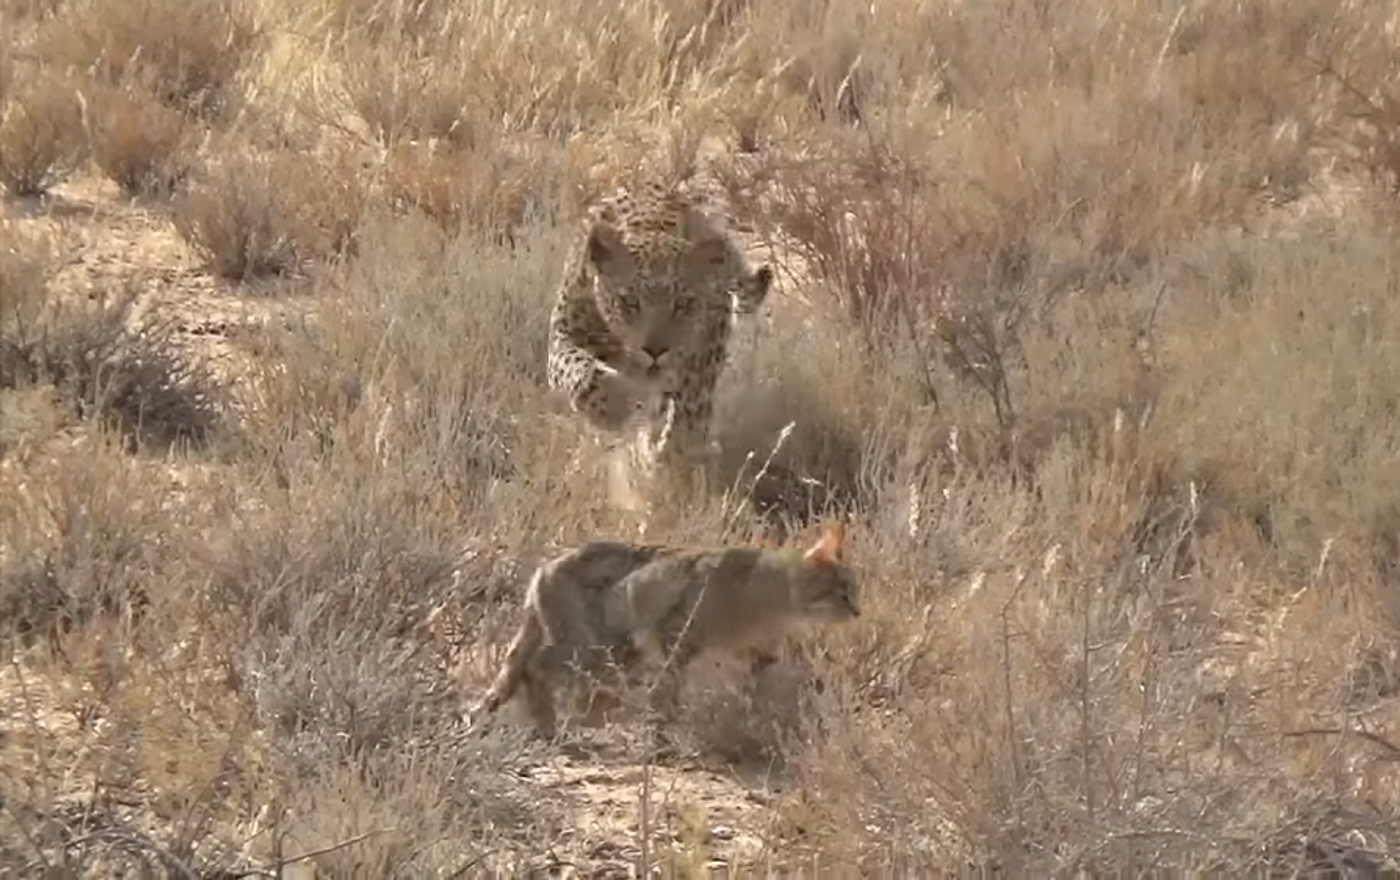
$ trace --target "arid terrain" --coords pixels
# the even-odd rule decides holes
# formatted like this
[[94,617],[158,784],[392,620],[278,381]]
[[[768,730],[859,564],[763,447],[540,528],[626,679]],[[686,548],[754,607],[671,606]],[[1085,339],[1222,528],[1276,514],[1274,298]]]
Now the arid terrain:
[[[572,5],[543,0],[0,0],[0,182],[5,185],[0,300],[0,877],[382,877],[888,874],[980,870],[1039,877],[1202,871],[1377,877],[1400,873],[1400,8],[1361,0],[874,0],[608,0]],[[572,543],[637,534],[636,519],[609,502],[602,450],[545,390],[546,321],[581,204],[612,186],[659,175],[706,193],[779,278],[760,316],[744,319],[724,389],[719,477],[652,523],[650,540],[799,543],[821,520],[843,519],[863,591],[860,620],[786,640],[774,665],[717,664],[694,675],[675,750],[653,754],[643,719],[568,728],[559,744],[533,743],[516,716],[469,731],[453,676],[480,690],[496,671],[532,567]]]

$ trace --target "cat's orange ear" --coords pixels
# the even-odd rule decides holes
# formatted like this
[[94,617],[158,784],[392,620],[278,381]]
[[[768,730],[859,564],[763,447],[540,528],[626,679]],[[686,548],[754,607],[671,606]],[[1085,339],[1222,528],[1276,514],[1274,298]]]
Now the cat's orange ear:
[[803,558],[810,562],[832,564],[837,562],[841,559],[844,542],[844,524],[837,523],[826,527],[819,541],[806,551]]

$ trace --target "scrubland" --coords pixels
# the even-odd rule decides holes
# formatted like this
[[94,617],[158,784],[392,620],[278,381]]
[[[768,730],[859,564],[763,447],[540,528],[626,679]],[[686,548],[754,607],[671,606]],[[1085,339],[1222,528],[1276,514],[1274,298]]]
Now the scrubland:
[[[1400,21],[1395,4],[1345,0],[1044,0],[704,0],[486,1],[4,0],[0,179],[6,188],[0,345],[0,705],[0,872],[7,876],[444,876],[539,872],[700,874],[719,865],[776,873],[986,870],[1027,877],[1193,870],[1395,876],[1400,820]],[[857,623],[791,641],[782,651],[791,680],[695,695],[687,762],[650,760],[625,725],[581,731],[594,756],[569,762],[506,723],[484,736],[463,731],[452,671],[484,687],[510,634],[529,569],[562,546],[634,528],[607,500],[598,452],[544,394],[546,316],[580,203],[641,174],[686,177],[712,192],[781,281],[726,377],[723,486],[674,507],[658,539],[800,541],[821,518],[845,517],[866,611]]]

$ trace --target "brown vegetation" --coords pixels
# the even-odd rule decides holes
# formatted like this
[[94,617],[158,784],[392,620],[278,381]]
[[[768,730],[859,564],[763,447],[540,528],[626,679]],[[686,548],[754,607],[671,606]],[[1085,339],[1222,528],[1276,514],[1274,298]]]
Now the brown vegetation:
[[194,130],[183,114],[159,102],[155,97],[136,89],[100,88],[92,96],[92,155],[99,169],[121,187],[124,192],[134,196],[169,196],[189,175],[194,147]]
[[86,156],[86,145],[80,97],[72,81],[47,69],[39,69],[30,82],[6,82],[4,105],[0,110],[0,179],[10,194],[21,197],[42,195],[73,171]]
[[[698,874],[709,859],[839,871],[1002,869],[1015,876],[1162,870],[1378,869],[1400,853],[1400,169],[1400,23],[1392,5],[1356,2],[745,2],[462,3],[6,0],[0,173],[10,194],[50,199],[7,202],[0,300],[0,671],[0,871],[105,876],[140,863],[171,877],[313,866],[319,876],[371,877],[646,862]],[[632,780],[636,809],[619,825],[564,784],[551,748],[461,731],[449,668],[486,684],[510,631],[529,567],[564,544],[624,534],[593,455],[543,394],[544,327],[578,198],[643,171],[693,172],[781,268],[770,317],[726,384],[726,486],[764,487],[795,521],[815,497],[841,500],[864,593],[861,620],[786,651],[796,682],[748,713],[723,696],[696,694],[686,733],[706,761],[762,765],[747,794],[658,763],[629,774],[617,729],[591,731],[597,777]],[[103,275],[114,207],[59,210],[89,158],[204,268],[140,265]],[[188,344],[183,323],[148,306],[155,285],[187,298],[196,277],[230,302],[292,301],[300,315],[221,331],[215,363]],[[739,542],[766,528],[739,490],[671,510],[661,539]],[[19,235],[46,222],[70,239]]]

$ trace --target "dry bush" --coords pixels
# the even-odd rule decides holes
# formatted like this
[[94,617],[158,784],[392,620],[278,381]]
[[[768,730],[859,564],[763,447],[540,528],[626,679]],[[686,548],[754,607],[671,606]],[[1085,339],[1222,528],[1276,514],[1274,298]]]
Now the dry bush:
[[[400,515],[361,495],[348,519],[303,497],[318,522],[301,537],[324,533],[328,539],[261,558],[272,566],[290,562],[317,585],[289,580],[280,594],[273,573],[221,555],[227,544],[196,539],[204,528],[239,543],[275,540],[260,528],[291,514],[288,497],[270,484],[254,489],[261,505],[254,521],[229,520],[227,503],[252,487],[192,474],[183,494],[173,496],[149,467],[109,444],[93,441],[31,471],[31,488],[7,484],[5,552],[3,587],[7,645],[20,625],[56,629],[45,675],[6,681],[6,730],[15,737],[5,759],[7,858],[28,866],[64,864],[74,873],[104,873],[123,863],[180,864],[207,875],[240,867],[272,871],[313,851],[322,871],[347,866],[338,846],[354,845],[356,862],[443,872],[478,854],[489,832],[477,819],[525,809],[499,783],[511,749],[462,750],[445,739],[422,650],[406,652],[383,641],[399,618],[389,613],[373,623],[354,612],[353,572],[363,562],[364,585],[393,605],[377,559],[356,557],[355,518]],[[439,590],[450,564],[448,535],[413,537],[409,521],[400,533],[414,542],[396,568],[410,578],[401,599],[422,601],[425,584]],[[268,616],[283,597],[327,584],[340,596],[339,608],[314,612],[307,592],[292,619]],[[383,645],[386,651],[320,650],[332,630]],[[254,604],[237,611],[223,589],[234,564],[257,579],[235,587]],[[40,736],[51,759],[19,768],[12,760]],[[187,577],[213,563],[214,588],[191,591]],[[389,750],[361,750],[377,732],[395,737]],[[73,771],[101,781],[71,785]],[[341,812],[313,807],[328,801],[345,805]]]
[[346,51],[351,55],[344,63],[345,83],[351,104],[381,144],[392,147],[403,141],[420,142],[443,140],[450,143],[470,145],[483,135],[476,130],[479,122],[468,115],[476,112],[477,102],[472,83],[443,68],[437,59],[418,59],[404,47],[392,44],[377,46],[369,52],[358,46]]
[[90,0],[65,3],[58,14],[44,24],[36,37],[35,52],[41,59],[57,67],[86,73],[114,87],[138,82],[168,106],[209,119],[219,119],[231,109],[237,91],[237,79],[259,45],[261,34],[242,0],[207,0],[195,4],[168,0],[136,0],[116,4]]
[[[413,15],[384,14],[396,8],[385,4],[328,4],[342,40],[343,70],[352,101],[379,136],[389,141],[437,136],[466,142],[502,128],[507,133],[530,131],[561,139],[582,131],[603,132],[621,116],[637,119],[668,114],[693,93],[699,111],[740,99],[742,90],[727,83],[731,76],[750,84],[747,73],[728,69],[728,54],[742,41],[744,4],[726,1],[703,5],[663,4],[651,8],[613,1],[578,10],[527,4],[504,12],[485,3],[416,6]],[[571,64],[561,66],[557,59],[568,56]],[[724,97],[716,96],[716,77]]]
[[11,194],[19,196],[42,195],[73,172],[86,158],[87,142],[82,109],[76,81],[46,68],[31,71],[23,81],[6,90],[2,117],[0,121],[0,177]]
[[[1394,235],[1356,232],[1344,248],[1271,242],[1244,245],[1206,242],[1187,265],[1194,269],[1169,290],[1163,306],[1161,356],[1171,381],[1160,394],[1157,429],[1185,462],[1236,503],[1283,558],[1315,559],[1327,541],[1344,534],[1360,543],[1376,542],[1379,557],[1394,556],[1393,531],[1400,508],[1400,472],[1389,466],[1397,452],[1384,427],[1400,413],[1400,347],[1396,343],[1399,320],[1392,289]],[[1218,268],[1233,262],[1238,266],[1234,275]]]
[[4,282],[3,317],[0,321],[0,388],[11,389],[50,384],[75,417],[110,424],[134,441],[164,445],[179,442],[202,444],[210,439],[219,424],[220,387],[213,375],[176,347],[173,327],[160,321],[133,333],[130,325],[136,294],[127,291],[97,303],[69,302],[50,295],[47,289],[47,269],[42,256],[7,249],[0,257]]
[[6,22],[13,24],[41,21],[52,16],[65,0],[6,0],[0,7],[0,11],[3,15]]
[[412,4],[395,3],[384,0],[326,0],[317,11],[327,30],[335,35],[356,37],[372,44],[398,39],[411,43],[427,41],[452,29],[460,16],[460,5],[442,0],[429,0]]
[[65,453],[61,468],[39,456],[40,472],[19,481],[14,470],[7,471],[3,534],[6,563],[0,582],[0,604],[6,625],[0,637],[8,647],[15,647],[13,640],[52,639],[95,622],[97,616],[128,620],[147,601],[143,571],[149,571],[152,556],[162,551],[152,537],[170,529],[154,498],[142,484],[147,478],[123,463],[119,446],[100,437]]
[[419,209],[450,234],[466,226],[513,242],[520,227],[557,201],[556,183],[561,175],[560,161],[543,147],[511,150],[502,145],[479,148],[435,148],[425,145],[400,145],[390,152],[387,171],[387,194],[398,203]]
[[1400,192],[1400,58],[1393,46],[1375,45],[1376,34],[1363,34],[1368,41],[1348,47],[1349,51],[1335,59],[1321,59],[1321,74],[1336,86],[1335,108],[1327,115],[1332,133],[1346,148],[1346,152],[1393,195]]
[[42,321],[48,297],[48,286],[54,266],[53,254],[36,241],[19,246],[11,239],[0,254],[0,459],[17,452],[21,454],[51,438],[64,423],[63,407],[52,387],[34,385],[26,379],[31,378],[30,350],[20,341],[37,330]]
[[78,418],[109,422],[135,441],[162,446],[177,442],[202,444],[210,440],[219,424],[219,383],[208,370],[190,361],[174,342],[175,330],[170,324],[154,324],[136,335],[128,329],[136,296],[126,293],[92,307],[56,308],[34,335],[27,333],[8,340],[5,347],[17,353],[16,386],[38,382],[53,384]]
[[0,254],[0,327],[4,328],[5,347],[0,358],[0,383],[12,385],[23,360],[17,348],[12,347],[18,338],[39,324],[48,301],[48,286],[56,261],[50,243],[41,239],[21,240],[17,236],[8,240]]
[[[451,583],[455,534],[443,528],[423,530],[425,508],[401,506],[364,481],[346,484],[347,496],[327,492],[347,471],[308,474],[317,488],[289,496],[272,484],[196,478],[175,499],[130,457],[97,444],[59,457],[52,472],[34,473],[48,488],[40,504],[7,504],[6,557],[34,562],[5,568],[6,626],[38,625],[41,614],[62,621],[43,681],[72,681],[72,688],[53,693],[26,685],[30,712],[7,707],[7,729],[18,737],[51,736],[67,770],[100,774],[100,784],[75,787],[43,761],[19,775],[7,765],[7,840],[22,840],[23,863],[71,863],[75,870],[99,871],[114,858],[161,861],[171,856],[206,873],[237,867],[271,870],[311,853],[323,872],[365,863],[444,872],[480,855],[490,842],[490,822],[539,811],[504,784],[512,747],[462,749],[453,742],[435,663],[440,646],[423,638],[418,621]],[[230,518],[234,498],[256,498],[258,507]],[[215,576],[205,587],[192,592],[187,577],[203,570]],[[363,615],[369,604],[387,613]],[[325,506],[343,496],[350,506]]]
[[180,234],[206,259],[211,272],[235,280],[291,273],[301,269],[310,261],[327,259],[352,252],[366,204],[366,187],[348,158],[341,156],[309,164],[304,157],[281,153],[259,154],[233,146],[201,173],[175,202],[174,219]]
[[1351,113],[1356,124],[1353,136],[1360,154],[1368,170],[1394,193],[1400,193],[1400,88],[1393,84],[1376,91],[1373,96],[1357,96],[1355,103],[1357,108]]
[[[534,381],[543,356],[539,304],[511,294],[513,278],[524,275],[523,285],[545,292],[559,257],[554,242],[525,244],[512,255],[484,246],[485,233],[469,230],[447,237],[422,216],[372,222],[361,258],[339,267],[326,284],[338,307],[291,334],[269,333],[247,339],[271,368],[262,411],[255,416],[253,435],[265,437],[275,450],[288,426],[311,443],[306,452],[338,449],[334,436],[351,430],[354,450],[393,459],[415,449],[420,431],[455,448],[439,465],[440,498],[466,491],[454,503],[469,506],[486,485],[480,480],[506,476],[519,449],[521,422],[510,407]],[[291,380],[280,379],[282,364],[291,372]]]
[[92,91],[90,101],[92,124],[92,155],[99,168],[129,195],[168,196],[186,179],[193,163],[197,132],[184,115],[139,90],[98,87]]

